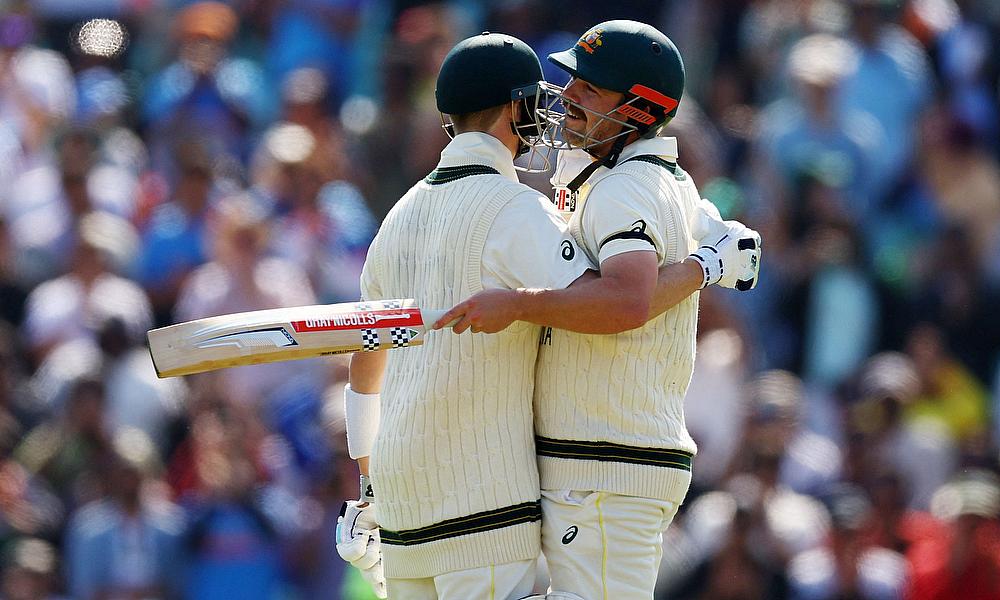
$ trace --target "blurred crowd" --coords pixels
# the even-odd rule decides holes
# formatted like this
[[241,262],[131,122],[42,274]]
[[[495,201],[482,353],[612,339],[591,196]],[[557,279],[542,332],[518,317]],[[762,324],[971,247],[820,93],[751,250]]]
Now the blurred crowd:
[[[738,218],[762,232],[766,244],[761,286],[747,295],[712,289],[703,293],[697,364],[687,404],[688,425],[699,446],[690,496],[665,538],[658,599],[1000,600],[1000,4],[992,0],[450,0],[232,0],[227,3],[172,0],[0,0],[0,599],[365,599],[371,593],[333,550],[333,533],[340,502],[357,494],[356,468],[346,455],[342,408],[345,361],[335,358],[239,368],[178,380],[157,380],[143,342],[150,327],[222,313],[356,299],[360,266],[380,218],[409,186],[432,170],[446,141],[434,103],[434,80],[442,58],[456,41],[485,29],[515,34],[543,55],[567,47],[589,26],[612,17],[651,22],[674,40],[685,58],[688,89],[668,134],[678,136],[682,164],[727,218]],[[547,194],[547,174],[524,179]],[[562,85],[564,76],[545,64],[547,78]]]

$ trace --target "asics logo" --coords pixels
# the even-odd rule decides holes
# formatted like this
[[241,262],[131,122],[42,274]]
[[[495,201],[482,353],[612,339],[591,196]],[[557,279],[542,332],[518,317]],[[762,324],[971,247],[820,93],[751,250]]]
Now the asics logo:
[[574,540],[578,533],[578,527],[575,525],[573,525],[568,528],[561,541],[565,545],[569,544]]
[[568,240],[564,240],[561,244],[561,255],[564,260],[568,261],[572,261],[575,256],[575,250],[573,244]]

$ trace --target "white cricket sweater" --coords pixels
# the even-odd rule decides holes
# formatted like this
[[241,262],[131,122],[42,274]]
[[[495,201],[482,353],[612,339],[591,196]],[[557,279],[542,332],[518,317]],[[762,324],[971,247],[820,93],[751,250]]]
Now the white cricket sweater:
[[[555,329],[543,336],[536,374],[536,439],[542,488],[601,491],[680,502],[684,499],[691,480],[691,459],[697,448],[684,423],[683,401],[693,371],[699,293],[695,293],[673,308],[639,328],[616,335],[585,335]],[[604,257],[603,245],[636,244],[633,235],[596,244],[586,230],[587,200],[601,198],[592,192],[600,185],[602,196],[618,187],[638,184],[657,198],[655,213],[644,220],[658,224],[658,230],[649,234],[660,242],[660,265],[683,261],[697,246],[690,233],[699,194],[690,177],[676,166],[676,141],[669,137],[630,143],[614,169],[600,168],[581,189],[580,199],[570,221],[570,230],[579,244],[596,264]],[[658,156],[651,161],[631,160],[638,156]]]
[[[386,577],[394,578],[430,577],[446,572],[535,558],[540,552],[540,495],[533,439],[532,391],[540,327],[517,322],[500,334],[455,334],[448,330],[429,333],[423,346],[392,353],[383,387],[380,429],[371,457],[371,477],[375,491]],[[529,188],[517,183],[512,167],[498,165],[507,176],[489,173],[480,157],[469,156],[469,163],[447,166],[445,160],[428,178],[414,186],[387,215],[370,250],[365,269],[383,298],[414,297],[420,307],[447,308],[482,289],[481,269],[484,244],[494,219],[506,204]]]

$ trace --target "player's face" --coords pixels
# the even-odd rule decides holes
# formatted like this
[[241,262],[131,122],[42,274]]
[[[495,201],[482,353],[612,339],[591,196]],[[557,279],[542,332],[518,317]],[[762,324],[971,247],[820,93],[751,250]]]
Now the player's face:
[[[621,131],[621,125],[602,117],[611,112],[619,106],[623,99],[623,94],[595,86],[584,80],[572,78],[563,92],[565,98],[582,106],[586,111],[569,103],[565,103],[565,114],[564,129],[566,140],[571,146],[581,146],[588,137],[592,140],[610,139]],[[601,146],[595,148],[599,153],[609,149]]]

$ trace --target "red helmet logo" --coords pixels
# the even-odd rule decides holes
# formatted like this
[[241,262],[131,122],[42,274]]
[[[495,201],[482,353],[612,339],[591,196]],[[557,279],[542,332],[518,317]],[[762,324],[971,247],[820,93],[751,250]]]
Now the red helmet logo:
[[629,104],[623,104],[616,109],[616,112],[624,116],[635,120],[644,125],[652,125],[657,119],[650,114],[636,107]]

